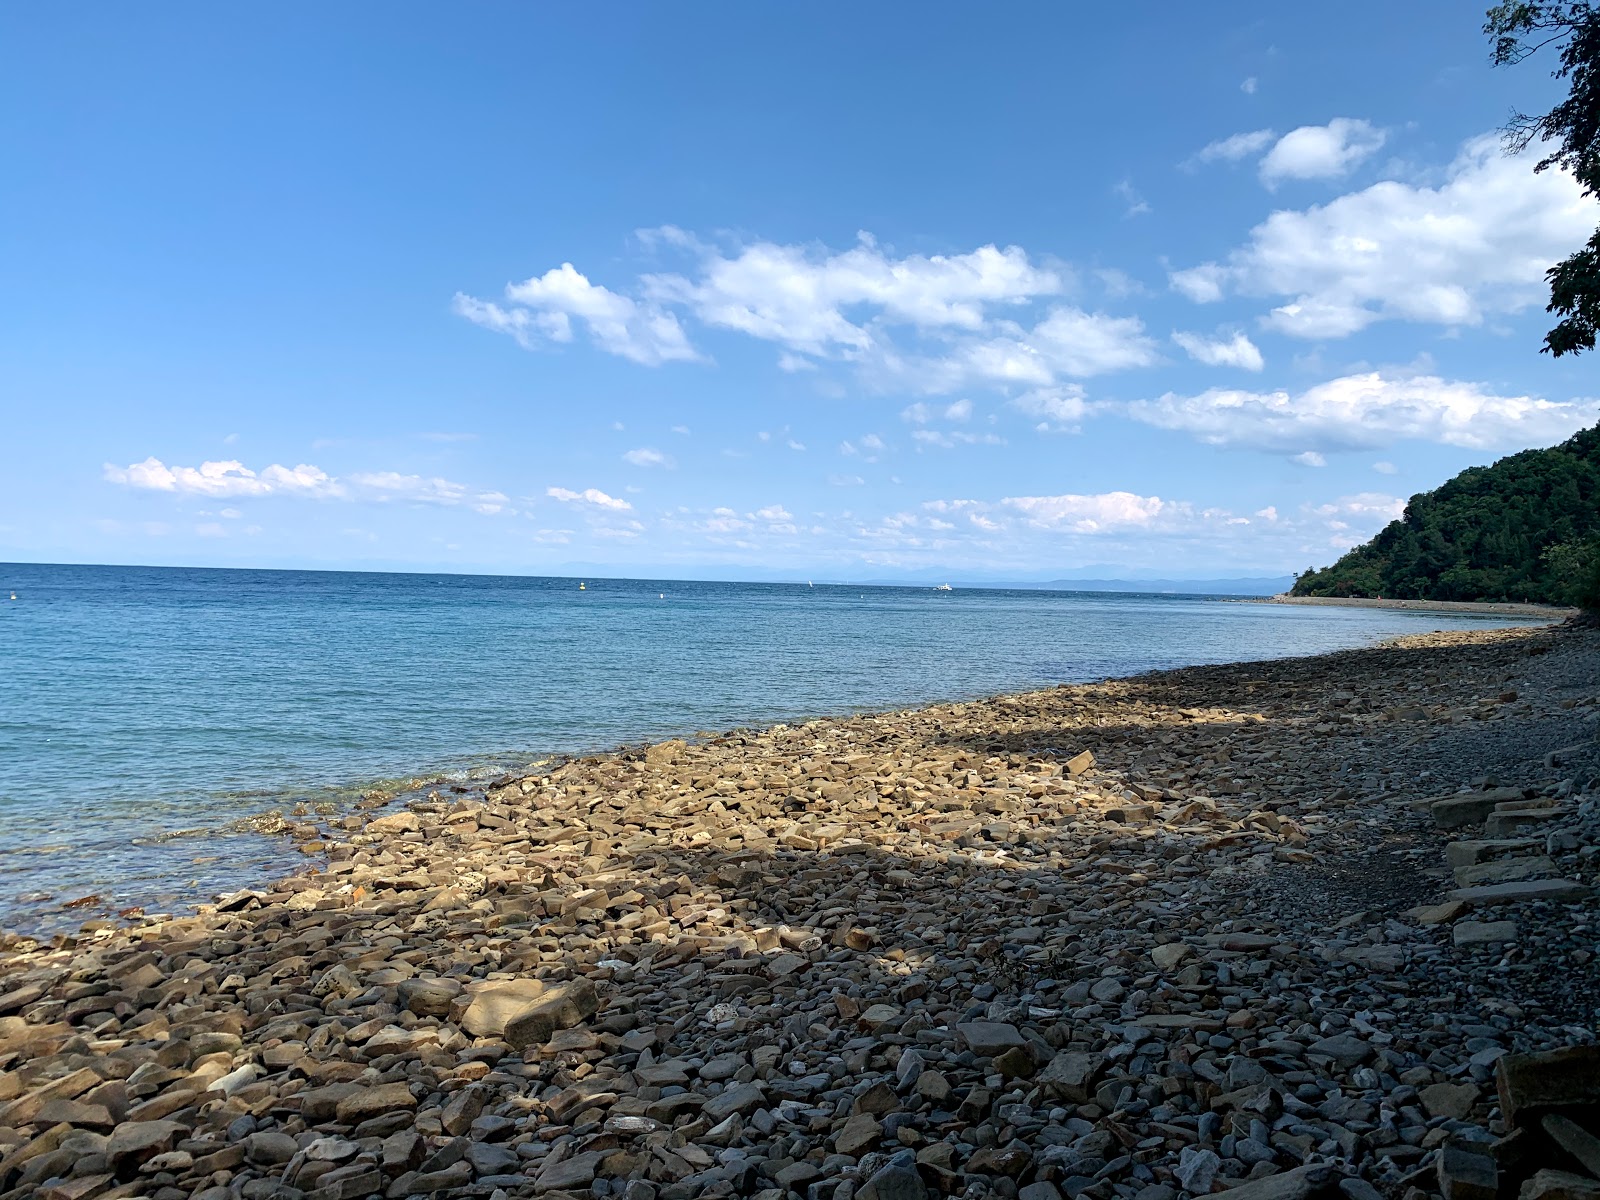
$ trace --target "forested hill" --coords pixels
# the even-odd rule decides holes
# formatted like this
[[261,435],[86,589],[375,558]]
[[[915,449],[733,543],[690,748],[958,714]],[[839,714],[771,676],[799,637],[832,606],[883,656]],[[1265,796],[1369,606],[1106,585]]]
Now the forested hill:
[[1434,491],[1413,495],[1401,519],[1391,522],[1370,542],[1352,550],[1329,567],[1300,574],[1292,593],[1298,595],[1513,601],[1600,606],[1600,427],[1581,432],[1559,446],[1515,454],[1486,467],[1469,468]]

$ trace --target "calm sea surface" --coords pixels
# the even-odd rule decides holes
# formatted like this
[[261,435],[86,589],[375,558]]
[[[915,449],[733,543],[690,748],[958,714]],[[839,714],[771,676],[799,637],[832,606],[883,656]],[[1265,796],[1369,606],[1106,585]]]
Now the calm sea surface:
[[[0,927],[66,928],[97,912],[138,904],[172,912],[188,901],[259,882],[305,862],[282,842],[236,823],[277,807],[341,805],[380,780],[493,772],[544,756],[707,730],[943,700],[1196,663],[1313,654],[1410,632],[1471,625],[1487,619],[1378,610],[1233,604],[1203,598],[1122,594],[593,580],[499,577],[193,569],[0,565]],[[68,914],[61,904],[93,893],[103,901]]]

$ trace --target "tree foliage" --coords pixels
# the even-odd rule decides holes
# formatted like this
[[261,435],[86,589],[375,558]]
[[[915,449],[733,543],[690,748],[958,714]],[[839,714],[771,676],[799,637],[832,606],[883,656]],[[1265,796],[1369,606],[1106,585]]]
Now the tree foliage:
[[1455,600],[1522,601],[1579,605],[1600,612],[1600,429],[1598,425],[1555,447],[1515,454],[1486,467],[1469,468],[1434,491],[1413,495],[1401,519],[1391,522],[1371,542],[1350,551],[1328,568],[1308,571],[1298,577],[1293,594]]
[[[1507,149],[1516,153],[1537,142],[1545,153],[1535,167],[1536,172],[1555,166],[1571,173],[1586,195],[1600,195],[1600,4],[1585,0],[1545,3],[1508,0],[1488,10],[1484,31],[1493,40],[1492,60],[1496,66],[1514,65],[1547,46],[1560,48],[1553,76],[1570,84],[1568,97],[1542,116],[1515,114],[1506,129]],[[1548,309],[1562,318],[1546,337],[1543,349],[1555,356],[1594,349],[1600,326],[1600,232],[1599,228],[1586,245],[1546,272],[1552,295]]]

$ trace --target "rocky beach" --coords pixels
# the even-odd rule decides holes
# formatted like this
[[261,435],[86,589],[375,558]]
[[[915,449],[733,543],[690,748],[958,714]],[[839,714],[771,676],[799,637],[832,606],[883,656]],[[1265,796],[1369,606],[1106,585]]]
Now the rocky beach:
[[910,1200],[935,1196],[1168,1200],[1228,1191],[1234,1200],[1600,1198],[1600,962],[1600,630],[1570,624],[1430,634],[1334,655],[1181,670],[955,704],[731,732],[567,761],[540,772],[289,828],[311,866],[264,889],[234,892],[188,916],[90,922],[73,938],[6,938],[0,970],[0,1199],[346,1200],[424,1196]]

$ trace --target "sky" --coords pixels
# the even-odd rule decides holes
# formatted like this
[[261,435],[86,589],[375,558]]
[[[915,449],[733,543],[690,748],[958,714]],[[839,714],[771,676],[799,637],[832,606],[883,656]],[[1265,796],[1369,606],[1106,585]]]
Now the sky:
[[1514,109],[1541,111],[1562,95],[1545,59],[1491,69],[1478,6],[1450,2],[1113,6],[905,4],[528,5],[529,4],[9,5],[0,16],[0,560],[742,578],[1208,578],[1279,574],[1327,564],[1461,468],[1561,440],[1600,417],[1593,359],[1542,356],[1546,268],[1588,238],[1600,214],[1569,177],[1502,154],[1497,131]]

